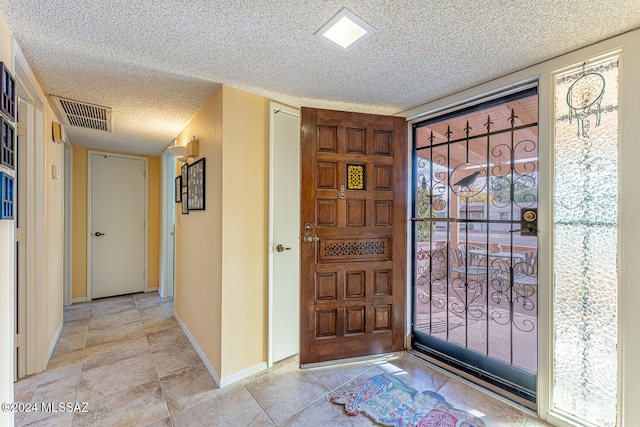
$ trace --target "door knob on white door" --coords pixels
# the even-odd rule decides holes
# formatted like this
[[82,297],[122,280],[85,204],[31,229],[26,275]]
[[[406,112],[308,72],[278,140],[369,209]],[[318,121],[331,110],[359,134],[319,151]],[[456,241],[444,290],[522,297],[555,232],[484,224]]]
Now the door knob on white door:
[[287,251],[293,249],[290,247],[285,247],[281,244],[278,244],[276,248],[277,252],[282,252]]
[[104,236],[105,234],[101,232],[96,232],[94,235],[97,237]]

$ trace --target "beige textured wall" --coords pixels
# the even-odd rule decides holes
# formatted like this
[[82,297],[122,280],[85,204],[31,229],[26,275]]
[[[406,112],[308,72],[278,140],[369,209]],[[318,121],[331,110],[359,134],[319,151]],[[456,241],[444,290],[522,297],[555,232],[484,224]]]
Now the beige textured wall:
[[[218,90],[191,120],[177,138],[178,145],[186,145],[194,134],[199,140],[199,156],[189,162],[206,157],[205,186],[206,193],[205,210],[182,214],[180,204],[176,204],[175,225],[175,260],[174,309],[202,350],[217,373],[221,373],[221,329],[222,283],[221,279],[222,241],[222,92]],[[178,174],[182,164],[177,165]]]
[[268,160],[269,128],[268,99],[233,88],[224,86],[223,91],[224,96],[223,127],[223,260],[222,355],[223,365],[220,374],[222,378],[251,367],[267,360],[268,338],[267,305],[268,279],[267,274],[268,246]]
[[223,85],[194,117],[178,137],[178,145],[186,145],[193,134],[198,138],[200,147],[199,157],[206,157],[206,210],[181,214],[181,206],[177,205],[176,214],[175,310],[221,379],[253,367],[267,360],[267,316],[268,162],[268,99]]
[[[87,297],[87,195],[88,151],[87,147],[73,146],[73,221],[72,250],[73,254],[72,273],[72,299],[81,299]],[[148,257],[147,264],[148,288],[157,288],[159,284],[160,222],[161,210],[161,158],[156,156],[147,156],[148,162]]]

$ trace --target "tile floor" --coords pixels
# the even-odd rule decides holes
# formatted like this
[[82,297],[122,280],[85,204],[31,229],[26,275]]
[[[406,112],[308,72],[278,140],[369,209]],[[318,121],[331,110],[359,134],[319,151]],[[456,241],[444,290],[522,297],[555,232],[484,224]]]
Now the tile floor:
[[16,413],[16,426],[255,426],[371,426],[375,424],[363,414],[353,417],[345,415],[343,407],[329,402],[330,397],[369,377],[386,372],[400,376],[404,382],[418,390],[430,389],[439,393],[458,408],[482,412],[487,426],[547,426],[542,421],[432,368],[408,354],[400,354],[385,360],[299,370],[297,358],[293,357],[276,364],[270,369],[222,389],[218,388],[173,316],[173,300],[160,298],[156,292],[105,299],[66,307],[64,311],[64,327],[46,371],[15,382],[15,402],[88,402],[88,412],[65,413],[45,412]]

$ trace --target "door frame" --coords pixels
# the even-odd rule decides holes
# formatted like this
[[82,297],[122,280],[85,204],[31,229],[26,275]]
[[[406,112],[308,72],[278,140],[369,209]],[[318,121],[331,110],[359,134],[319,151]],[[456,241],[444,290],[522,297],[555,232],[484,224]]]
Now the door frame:
[[27,333],[27,312],[32,319],[31,307],[27,302],[27,295],[32,294],[27,289],[28,283],[27,278],[33,276],[35,267],[27,252],[29,248],[28,242],[32,242],[31,236],[27,237],[31,213],[28,201],[29,177],[28,171],[30,164],[26,154],[30,151],[29,146],[33,135],[29,135],[33,129],[34,108],[32,99],[26,92],[20,93],[24,89],[19,83],[18,90],[20,94],[16,105],[21,121],[16,121],[16,159],[15,180],[16,184],[15,225],[15,241],[20,243],[20,247],[15,253],[14,264],[16,269],[15,280],[16,289],[12,306],[17,308],[14,328],[16,335],[15,347],[21,349],[16,354],[14,379],[20,379],[27,375],[28,358]]
[[[269,135],[269,200],[268,215],[269,219],[268,228],[269,232],[268,239],[268,341],[268,367],[272,366],[274,362],[274,282],[274,253],[273,248],[275,244],[274,239],[274,207],[275,175],[278,172],[274,166],[275,158],[275,117],[277,113],[282,113],[294,116],[300,119],[300,111],[296,109],[280,104],[274,102],[270,102],[269,107],[269,116],[270,120]],[[296,208],[298,212],[295,218],[300,218],[300,206],[298,202]],[[298,151],[297,156],[300,160],[300,144],[298,142]],[[300,162],[298,162],[298,176],[300,176]],[[294,254],[299,258],[300,254],[299,249]],[[300,282],[300,277],[298,274],[298,279]]]
[[174,195],[175,187],[174,182],[176,170],[175,163],[175,159],[168,150],[165,150],[162,156],[162,189],[161,232],[160,271],[160,282],[158,290],[160,296],[163,298],[173,297],[174,293],[174,243],[175,221],[175,199]]
[[[446,369],[499,395],[507,396],[511,400],[532,410],[536,410],[537,382],[537,370],[534,375],[488,353],[478,353],[473,349],[430,334],[419,330],[412,323],[410,327],[412,338],[409,346],[419,353],[418,356]],[[414,155],[411,162],[412,178],[410,192],[413,196],[409,204],[415,208],[417,201],[416,190],[417,178],[414,174],[418,169],[419,150],[424,150],[428,152],[433,146],[417,148],[415,136],[416,126],[428,126],[434,123],[440,123],[465,115],[474,115],[474,117],[487,117],[487,111],[497,106],[504,107],[510,103],[536,96],[539,102],[539,85],[537,80],[506,88],[503,92],[498,91],[490,94],[485,98],[481,96],[474,101],[453,106],[446,111],[427,115],[411,121],[409,149]],[[417,308],[413,300],[417,287],[415,282],[418,250],[415,246],[417,237],[411,234],[410,240],[413,252],[409,259],[408,270],[413,272],[408,284],[411,293],[408,298],[411,307],[412,319],[416,316]],[[491,224],[503,226],[509,224],[511,229],[521,228],[521,222],[512,216],[509,222],[498,223],[488,217],[474,221],[486,225],[487,246],[486,255],[491,256],[488,246]],[[449,206],[444,210],[449,212],[449,216],[458,218],[459,200],[452,193]],[[519,260],[514,256],[510,258],[509,265],[503,267],[502,273],[508,273],[518,265],[523,265],[524,257]],[[454,241],[454,246],[448,245],[444,248],[458,247],[458,232],[452,227],[447,238],[449,242]],[[455,137],[453,142],[445,141],[437,141],[435,151],[441,147],[460,144],[463,138]],[[504,135],[509,133],[513,136],[521,127],[512,126],[492,132]],[[490,139],[483,132],[467,137],[467,145],[472,140]],[[496,322],[490,322],[490,303],[487,299],[485,307],[487,318],[481,319],[495,326]],[[449,286],[456,282],[449,274],[443,271],[447,276],[442,281]],[[534,330],[535,338],[531,336],[529,343],[538,343],[539,331],[537,326]],[[540,151],[539,142],[536,141],[535,150],[526,151],[529,156]],[[447,157],[445,165],[449,166],[449,154],[437,151],[439,156]],[[533,123],[526,122],[528,127],[539,128],[539,119]],[[472,218],[459,218],[457,223],[468,224]],[[509,232],[504,231],[498,232],[494,230],[493,233],[509,236]],[[512,241],[509,251],[514,254],[513,246],[520,246]],[[485,343],[488,347],[493,340],[487,336]],[[510,206],[512,210],[518,206],[512,199]],[[442,249],[446,257],[450,257],[450,250]],[[539,202],[540,191],[536,191],[536,203]],[[487,153],[487,163],[493,159]],[[491,287],[491,280],[483,286]],[[535,252],[538,253],[537,235]],[[470,327],[465,318],[465,328]],[[536,182],[536,188],[539,188],[539,178]],[[469,278],[469,290],[473,286]],[[535,303],[535,312],[537,313],[538,303]],[[461,236],[468,232],[459,231]],[[492,209],[500,208],[492,204]],[[489,167],[485,174],[490,175]],[[540,173],[538,169],[531,173]],[[484,166],[484,161],[477,161]],[[470,277],[475,273],[468,272]],[[536,326],[539,319],[536,315]],[[511,328],[516,327],[513,321]],[[488,191],[489,183],[484,191]],[[502,310],[494,306],[494,310]],[[428,156],[423,158],[428,162]],[[415,232],[413,223],[411,229]],[[512,160],[516,154],[512,153]],[[448,307],[444,311],[450,312]],[[486,377],[483,373],[490,373]],[[450,183],[446,185],[453,187]],[[465,260],[467,256],[462,255]],[[447,326],[449,321],[447,315]]]
[[444,112],[455,106],[535,80],[539,80],[539,147],[540,175],[538,212],[539,216],[539,290],[538,387],[538,413],[541,418],[559,426],[574,426],[578,424],[553,409],[553,322],[551,309],[553,300],[553,241],[552,224],[553,202],[547,195],[553,194],[553,135],[553,102],[554,96],[552,75],[560,69],[582,63],[595,57],[609,54],[616,51],[620,51],[620,119],[619,126],[621,149],[619,168],[620,189],[619,212],[619,244],[620,252],[619,267],[618,326],[619,346],[618,365],[619,395],[618,418],[622,426],[640,419],[640,406],[635,403],[640,397],[636,379],[640,377],[640,343],[636,326],[640,321],[640,312],[637,308],[637,302],[640,298],[640,289],[637,285],[637,272],[634,267],[640,254],[640,229],[637,225],[637,213],[640,208],[640,199],[629,196],[638,177],[637,160],[640,156],[640,145],[634,143],[640,135],[636,122],[640,109],[640,84],[636,78],[640,70],[640,31],[636,30],[535,65],[491,81],[416,107],[404,112],[409,122],[425,119],[427,115]]
[[73,146],[69,141],[65,140],[64,147],[64,219],[63,247],[64,255],[63,278],[63,305],[67,306],[72,304],[73,262],[73,167]]
[[89,150],[87,154],[87,295],[86,300],[91,302],[92,280],[92,209],[93,193],[92,189],[93,177],[92,156],[96,155],[125,158],[137,160],[142,160],[144,163],[144,256],[145,265],[143,266],[145,271],[144,280],[144,292],[148,292],[148,278],[149,274],[148,267],[148,158],[143,156],[138,156],[112,153],[108,152]]
[[[303,176],[303,169],[311,160],[305,157],[304,145],[308,136],[316,133],[319,121],[318,114],[326,115],[324,124],[344,125],[345,121],[354,122],[362,121],[361,126],[368,126],[372,118],[393,120],[391,126],[393,134],[389,143],[392,159],[391,163],[394,173],[390,174],[390,182],[393,206],[389,214],[392,218],[390,226],[393,238],[388,253],[379,256],[389,256],[382,260],[391,262],[393,271],[389,279],[394,284],[391,292],[382,295],[392,297],[393,309],[388,317],[392,325],[390,329],[391,337],[388,351],[384,349],[384,344],[380,339],[377,344],[362,337],[376,336],[374,332],[358,333],[359,344],[369,344],[368,354],[355,354],[359,351],[352,348],[337,356],[335,351],[331,353],[332,358],[328,358],[328,352],[318,358],[317,346],[308,345],[310,336],[316,337],[313,315],[309,316],[305,311],[310,306],[305,306],[305,299],[316,301],[311,288],[306,287],[304,283],[314,283],[311,279],[304,277],[310,273],[301,269],[301,346],[300,366],[304,368],[379,358],[398,351],[405,351],[410,338],[407,327],[408,319],[406,308],[408,307],[407,290],[408,277],[407,272],[408,261],[407,234],[408,214],[407,203],[409,199],[408,189],[409,181],[407,130],[408,125],[404,114],[389,116],[375,114],[321,109],[309,107],[309,115],[314,117],[306,117],[304,107],[301,113],[301,189],[305,184],[306,176]],[[321,252],[312,253],[318,249],[316,245],[322,245],[322,236],[318,230],[317,236],[311,236],[315,233],[313,225],[307,234],[305,229],[305,241],[317,248],[311,253],[301,248],[301,265],[307,262],[315,267],[322,262],[315,257]],[[301,199],[301,224],[306,222],[302,216],[315,211],[316,207],[310,207]],[[328,186],[322,190],[332,189],[340,200],[346,197],[342,193],[345,187],[339,188],[336,180],[334,187]],[[368,321],[364,329],[375,328],[372,321]],[[366,238],[374,238],[375,232],[364,234]],[[376,155],[367,151],[366,158],[374,158]],[[347,337],[334,333],[332,337],[342,339]],[[350,114],[349,119],[342,120],[341,114]],[[327,233],[330,236],[339,242],[340,237]],[[313,356],[303,354],[306,347]],[[375,315],[369,315],[371,319],[376,319]],[[400,170],[405,176],[398,176]],[[322,235],[327,231],[322,229]],[[357,334],[348,334],[353,337]],[[316,218],[313,214],[310,218]],[[363,263],[369,262],[363,259]],[[335,150],[330,152],[336,154]]]
[[39,88],[37,82],[18,44],[13,44],[14,52],[14,73],[16,80],[16,89],[19,97],[30,106],[32,110],[25,126],[16,126],[16,132],[26,132],[20,136],[31,135],[21,155],[23,170],[20,175],[25,179],[20,184],[26,196],[21,203],[23,218],[21,225],[21,239],[26,244],[23,276],[25,280],[23,298],[20,302],[23,308],[22,316],[23,324],[19,326],[22,330],[26,361],[22,364],[26,367],[25,376],[44,370],[54,347],[47,348],[50,341],[42,325],[45,325],[46,301],[41,297],[46,290],[46,283],[44,267],[45,229],[45,172],[46,168],[45,149],[44,110],[46,103],[46,96]]

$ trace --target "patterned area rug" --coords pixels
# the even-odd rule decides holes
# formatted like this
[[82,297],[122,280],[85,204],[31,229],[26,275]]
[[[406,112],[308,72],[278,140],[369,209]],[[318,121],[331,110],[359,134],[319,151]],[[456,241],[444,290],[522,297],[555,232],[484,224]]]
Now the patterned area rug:
[[485,427],[484,422],[465,411],[455,408],[437,393],[429,391],[419,392],[408,386],[395,376],[390,374],[382,374],[368,379],[353,388],[331,398],[331,402],[344,405],[347,414],[353,416],[363,412],[377,423],[385,426],[404,427]]

